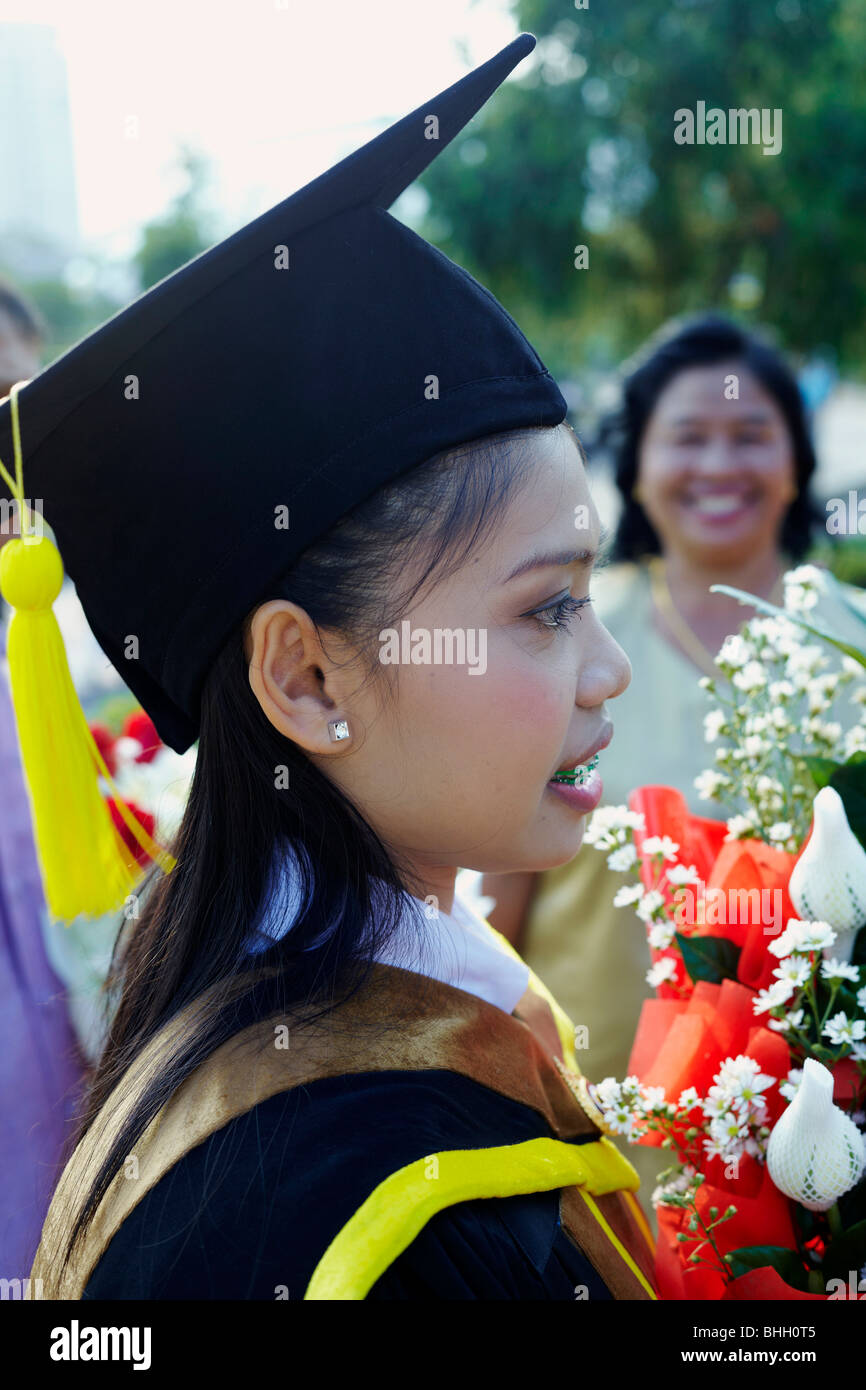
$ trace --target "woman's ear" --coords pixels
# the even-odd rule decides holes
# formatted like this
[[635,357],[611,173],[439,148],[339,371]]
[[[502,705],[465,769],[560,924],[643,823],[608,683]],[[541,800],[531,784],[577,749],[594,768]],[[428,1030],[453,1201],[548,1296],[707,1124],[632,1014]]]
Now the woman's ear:
[[244,640],[244,649],[248,657],[250,686],[269,722],[281,733],[312,755],[330,752],[334,741],[328,726],[332,721],[347,719],[348,712],[330,692],[343,693],[342,668],[335,666],[324,651],[315,625],[304,609],[287,600],[271,600],[260,606],[252,616]]

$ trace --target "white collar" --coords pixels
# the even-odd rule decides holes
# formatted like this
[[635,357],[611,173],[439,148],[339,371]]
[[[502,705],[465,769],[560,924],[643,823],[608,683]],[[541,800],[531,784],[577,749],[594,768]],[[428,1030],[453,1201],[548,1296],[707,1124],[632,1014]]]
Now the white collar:
[[[406,907],[398,927],[376,956],[378,962],[408,969],[473,994],[510,1014],[529,986],[529,967],[504,950],[490,927],[472,904],[484,905],[486,900],[477,898],[478,875],[462,870],[458,876],[452,913],[437,912],[417,897],[406,894]],[[280,861],[280,878],[258,922],[249,948],[252,953],[266,948],[269,939],[278,939],[292,926],[300,906],[300,892],[296,884],[297,861],[293,850]]]

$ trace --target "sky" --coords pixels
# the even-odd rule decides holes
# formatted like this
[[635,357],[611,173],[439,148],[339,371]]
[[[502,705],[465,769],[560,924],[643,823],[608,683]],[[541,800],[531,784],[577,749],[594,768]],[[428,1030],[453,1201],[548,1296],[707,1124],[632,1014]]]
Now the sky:
[[105,255],[124,255],[134,246],[141,224],[161,214],[184,185],[175,160],[184,141],[209,157],[215,178],[208,194],[215,213],[215,240],[258,215],[500,49],[519,32],[504,0],[368,0],[363,4],[337,0],[136,0],[0,0],[0,20],[53,26],[67,62],[81,233],[85,242]]

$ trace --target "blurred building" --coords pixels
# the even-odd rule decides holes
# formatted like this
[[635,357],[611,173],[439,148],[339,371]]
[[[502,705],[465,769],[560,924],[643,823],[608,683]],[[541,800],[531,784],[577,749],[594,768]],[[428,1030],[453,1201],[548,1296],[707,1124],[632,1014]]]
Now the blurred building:
[[54,30],[44,25],[0,23],[0,261],[23,280],[56,276],[79,246],[79,228],[66,64]]

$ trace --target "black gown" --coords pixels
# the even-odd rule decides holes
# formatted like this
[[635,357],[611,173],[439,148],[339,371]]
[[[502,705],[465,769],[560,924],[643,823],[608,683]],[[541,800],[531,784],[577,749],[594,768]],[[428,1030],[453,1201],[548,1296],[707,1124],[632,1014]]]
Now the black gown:
[[[447,1150],[492,1147],[552,1135],[542,1115],[455,1071],[371,1072],[321,1079],[267,1099],[215,1132],[176,1163],[134,1208],[105,1250],[83,1291],[83,1299],[248,1300],[302,1299],[321,1254],[381,1180],[417,1158]],[[611,1299],[612,1295],[592,1265],[560,1223],[558,1190],[467,1201],[440,1210],[370,1289],[368,1299],[537,1300]],[[591,1142],[593,1134],[572,1142]]]

